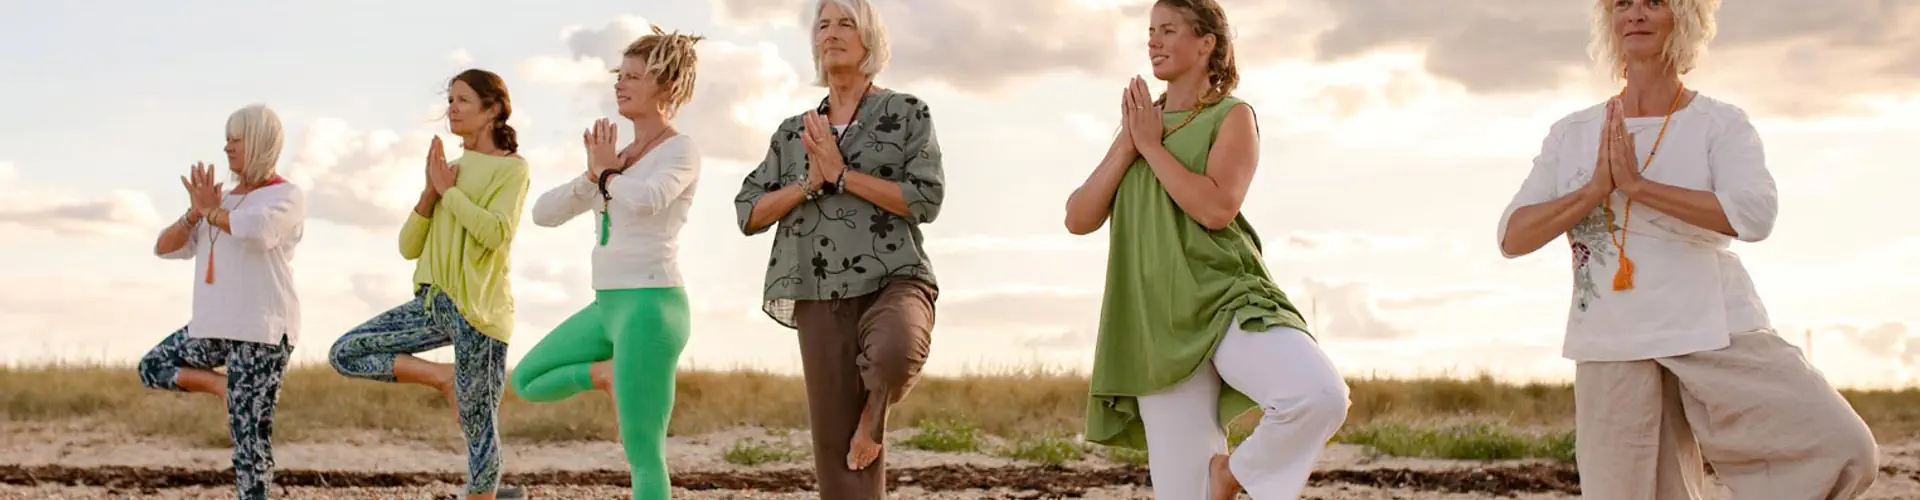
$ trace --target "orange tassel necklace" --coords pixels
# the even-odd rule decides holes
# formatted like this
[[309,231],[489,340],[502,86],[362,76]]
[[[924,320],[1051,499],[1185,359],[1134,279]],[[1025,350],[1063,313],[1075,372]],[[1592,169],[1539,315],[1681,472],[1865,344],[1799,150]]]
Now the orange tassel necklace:
[[[1627,255],[1626,242],[1626,228],[1630,221],[1632,198],[1627,196],[1623,209],[1622,220],[1618,227],[1609,229],[1609,235],[1619,252],[1619,265],[1613,280],[1613,291],[1626,291],[1634,288],[1633,276],[1635,268],[1633,262]],[[1660,146],[1672,117],[1677,110],[1686,90],[1683,83],[1678,88],[1669,110],[1664,119],[1659,133],[1645,160],[1637,170],[1643,174],[1651,163]],[[1610,218],[1612,213],[1611,206],[1611,194],[1603,199],[1603,208]],[[1624,89],[1619,96],[1624,98]]]

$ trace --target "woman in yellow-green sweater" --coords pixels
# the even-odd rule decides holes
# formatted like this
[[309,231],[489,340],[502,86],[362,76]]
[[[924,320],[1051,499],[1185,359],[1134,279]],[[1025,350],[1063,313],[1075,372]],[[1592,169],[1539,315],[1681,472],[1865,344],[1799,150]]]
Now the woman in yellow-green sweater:
[[[494,500],[501,467],[496,416],[503,391],[507,345],[515,319],[509,283],[510,248],[529,187],[529,165],[518,156],[514,130],[505,123],[512,111],[504,81],[494,73],[472,68],[449,82],[448,118],[451,131],[463,139],[463,155],[450,165],[444,158],[438,137],[429,149],[426,167],[428,186],[400,232],[400,251],[405,258],[416,261],[414,299],[375,317],[342,336],[332,347],[329,361],[339,373],[354,378],[425,385],[439,390],[456,410],[468,445],[467,491],[469,500]],[[425,361],[412,354],[454,345],[454,365]]]

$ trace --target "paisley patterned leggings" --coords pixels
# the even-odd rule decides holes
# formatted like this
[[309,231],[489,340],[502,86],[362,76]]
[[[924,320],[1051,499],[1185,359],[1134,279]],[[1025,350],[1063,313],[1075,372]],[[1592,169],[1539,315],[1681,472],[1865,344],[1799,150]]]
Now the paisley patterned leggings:
[[348,377],[395,383],[394,360],[398,354],[413,354],[452,345],[455,353],[455,391],[460,421],[468,448],[467,490],[475,494],[494,492],[501,474],[500,443],[497,420],[505,380],[507,344],[480,333],[458,313],[456,306],[448,296],[436,289],[422,287],[412,300],[378,315],[342,336],[332,347],[328,360],[336,371]]
[[283,338],[279,345],[225,339],[188,337],[188,328],[183,327],[167,337],[142,358],[137,369],[143,386],[159,390],[186,391],[177,384],[177,376],[183,366],[210,370],[224,365],[227,369],[227,411],[230,434],[234,447],[232,461],[236,477],[237,497],[245,500],[266,499],[272,480],[274,461],[271,445],[274,415],[284,375],[292,349]]

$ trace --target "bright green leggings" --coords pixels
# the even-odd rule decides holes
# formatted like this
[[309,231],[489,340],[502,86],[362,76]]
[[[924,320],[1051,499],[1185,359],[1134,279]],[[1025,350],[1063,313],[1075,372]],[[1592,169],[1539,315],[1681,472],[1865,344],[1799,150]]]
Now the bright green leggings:
[[635,500],[668,500],[671,490],[663,446],[675,398],[675,374],[678,359],[688,340],[690,329],[690,305],[684,289],[676,287],[597,291],[595,301],[556,327],[527,354],[516,367],[510,381],[519,397],[532,402],[558,401],[592,389],[590,366],[595,362],[612,360],[614,398],[623,446],[630,466],[632,495]]

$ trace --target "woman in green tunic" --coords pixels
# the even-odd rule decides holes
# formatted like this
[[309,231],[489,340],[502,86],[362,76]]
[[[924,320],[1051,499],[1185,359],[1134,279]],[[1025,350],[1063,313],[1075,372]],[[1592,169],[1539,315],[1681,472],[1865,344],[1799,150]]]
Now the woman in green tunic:
[[[1231,499],[1242,487],[1255,499],[1298,498],[1325,443],[1343,423],[1349,403],[1346,383],[1309,334],[1303,317],[1268,275],[1256,232],[1240,213],[1258,158],[1258,136],[1252,107],[1231,95],[1238,78],[1224,12],[1215,0],[1159,0],[1152,11],[1148,49],[1155,77],[1169,85],[1159,99],[1150,99],[1144,80],[1136,77],[1122,94],[1123,130],[1102,162],[1068,201],[1066,224],[1072,234],[1091,234],[1111,219],[1109,260],[1085,432],[1092,443],[1148,449],[1150,473],[1157,497]],[[1239,449],[1229,455],[1224,425],[1257,405],[1265,415]]]

